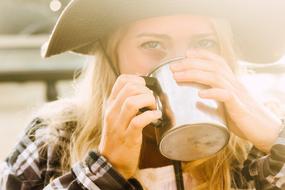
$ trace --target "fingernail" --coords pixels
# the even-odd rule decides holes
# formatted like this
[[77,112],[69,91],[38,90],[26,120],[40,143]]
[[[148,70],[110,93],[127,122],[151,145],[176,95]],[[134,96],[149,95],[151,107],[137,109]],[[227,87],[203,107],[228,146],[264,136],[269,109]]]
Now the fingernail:
[[175,72],[174,71],[173,76],[175,79],[179,79],[183,77],[184,72]]
[[170,64],[170,69],[173,71],[177,71],[175,70],[179,69],[180,62],[178,62]]

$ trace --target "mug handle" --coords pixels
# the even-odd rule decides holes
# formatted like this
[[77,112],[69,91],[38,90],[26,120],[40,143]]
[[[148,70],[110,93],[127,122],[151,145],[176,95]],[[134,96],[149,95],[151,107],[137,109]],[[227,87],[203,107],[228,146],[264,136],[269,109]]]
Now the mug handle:
[[[139,162],[139,169],[152,168],[162,167],[165,166],[170,165],[172,164],[171,160],[170,160],[162,155],[159,150],[158,145],[157,138],[155,132],[155,128],[162,127],[163,127],[163,121],[164,120],[160,119],[155,122],[151,123],[150,125],[145,127],[143,131],[143,138]],[[154,93],[156,100],[157,109],[161,111],[162,111],[163,116],[161,117],[164,117],[163,109],[162,104],[160,100],[159,95],[162,91],[160,86],[156,78],[152,77],[144,76],[142,76],[146,82],[146,86],[151,89]],[[139,110],[139,112],[143,112],[149,110],[149,108],[143,108]]]
[[[157,110],[159,110],[163,113],[162,103],[161,102],[158,94],[161,92],[161,89],[158,82],[156,78],[147,76],[142,76],[142,79],[143,77],[146,83],[146,86],[154,92],[154,95],[156,100],[156,104]],[[155,127],[160,127],[162,123],[162,118],[161,118],[154,122],[152,122],[152,125]],[[144,112],[150,109],[146,108],[143,108],[139,110],[140,113]]]

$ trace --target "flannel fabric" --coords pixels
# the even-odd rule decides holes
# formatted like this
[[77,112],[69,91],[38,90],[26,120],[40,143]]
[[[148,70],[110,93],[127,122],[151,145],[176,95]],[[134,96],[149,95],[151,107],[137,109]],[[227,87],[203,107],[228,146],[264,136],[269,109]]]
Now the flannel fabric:
[[[95,190],[128,190],[143,189],[139,181],[133,178],[127,180],[122,177],[103,156],[95,151],[90,151],[85,160],[70,167],[69,172],[62,169],[60,160],[62,156],[63,149],[67,149],[72,132],[76,126],[76,121],[65,122],[62,128],[55,133],[49,131],[48,123],[40,118],[35,118],[29,125],[22,138],[12,152],[0,166],[0,190],[15,190],[19,189],[24,190],[38,190],[42,189],[47,190],[76,190],[80,189]],[[233,166],[232,170],[232,185],[233,189],[245,189],[272,190],[285,189],[285,130],[283,130],[268,155],[253,147],[250,151],[247,159],[242,166]],[[49,143],[48,139],[55,143]]]

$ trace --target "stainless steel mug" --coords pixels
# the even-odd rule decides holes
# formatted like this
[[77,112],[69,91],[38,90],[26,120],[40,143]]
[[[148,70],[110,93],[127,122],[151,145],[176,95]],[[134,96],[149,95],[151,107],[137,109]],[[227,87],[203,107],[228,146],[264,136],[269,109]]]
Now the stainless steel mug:
[[224,109],[223,104],[214,100],[207,99],[203,99],[198,96],[198,91],[207,87],[199,84],[179,84],[174,80],[173,75],[169,67],[170,64],[185,58],[183,57],[177,57],[161,64],[150,72],[148,76],[145,78],[147,86],[153,90],[155,95],[158,109],[161,109],[163,114],[162,120],[155,125],[155,129],[156,139],[158,143],[161,154],[168,158],[173,160],[188,161],[195,160],[211,156],[221,150],[228,142],[229,138],[229,134],[224,117]]

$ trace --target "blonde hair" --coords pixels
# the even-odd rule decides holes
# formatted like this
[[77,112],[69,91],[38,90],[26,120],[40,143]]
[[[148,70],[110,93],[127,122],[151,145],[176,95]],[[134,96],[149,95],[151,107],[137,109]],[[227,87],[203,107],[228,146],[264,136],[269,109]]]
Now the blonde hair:
[[[77,103],[75,107],[77,126],[72,132],[69,146],[63,154],[62,159],[62,166],[66,169],[72,164],[83,159],[90,150],[97,148],[101,137],[102,123],[102,116],[104,108],[104,104],[105,100],[109,95],[116,78],[115,74],[110,67],[106,58],[101,48],[97,48],[95,52],[95,59],[84,68],[81,75],[79,85],[77,89],[77,94],[74,99]],[[231,133],[229,143],[223,150],[210,158],[191,162],[183,163],[183,170],[190,173],[198,182],[197,189],[213,189],[226,190],[231,188],[231,165],[235,162],[240,165],[245,159],[247,155],[249,144]],[[221,54],[229,63],[233,71],[238,75],[238,67],[233,47],[233,43],[230,28],[224,20],[212,19],[211,21],[219,39],[221,47]],[[118,61],[117,48],[124,29],[119,29],[114,33],[107,36],[101,42],[115,67],[118,69]]]
[[[102,47],[98,47],[97,51],[95,52],[96,60],[88,64],[86,68],[82,71],[84,72],[83,77],[80,82],[78,93],[86,93],[85,101],[81,102],[84,108],[84,113],[81,115],[79,123],[72,137],[72,144],[73,150],[71,153],[71,158],[72,162],[83,159],[88,151],[92,149],[96,149],[99,143],[101,136],[101,130],[103,109],[105,100],[109,95],[116,78],[115,74],[108,63],[106,56],[102,51],[102,48],[104,48],[108,55],[112,55],[111,58],[112,63],[116,63],[118,58],[116,51],[117,49],[119,37],[123,34],[119,29],[116,34],[109,35],[102,39],[101,42]],[[82,94],[78,95],[82,97]]]
[[[234,185],[232,179],[231,172],[233,164],[240,165],[243,163],[246,158],[251,145],[249,142],[242,139],[231,133],[229,142],[226,147],[216,154],[208,158],[203,159],[190,162],[183,164],[183,170],[190,173],[198,183],[197,187],[194,189],[201,190],[214,190],[218,189],[222,190],[226,190],[230,189]],[[230,27],[226,21],[221,19],[210,19],[220,43],[221,52],[221,56],[225,58],[229,64],[233,72],[238,76],[241,72],[239,68],[235,54],[236,50],[233,48],[234,46],[232,34]],[[227,117],[228,126],[231,124]]]

